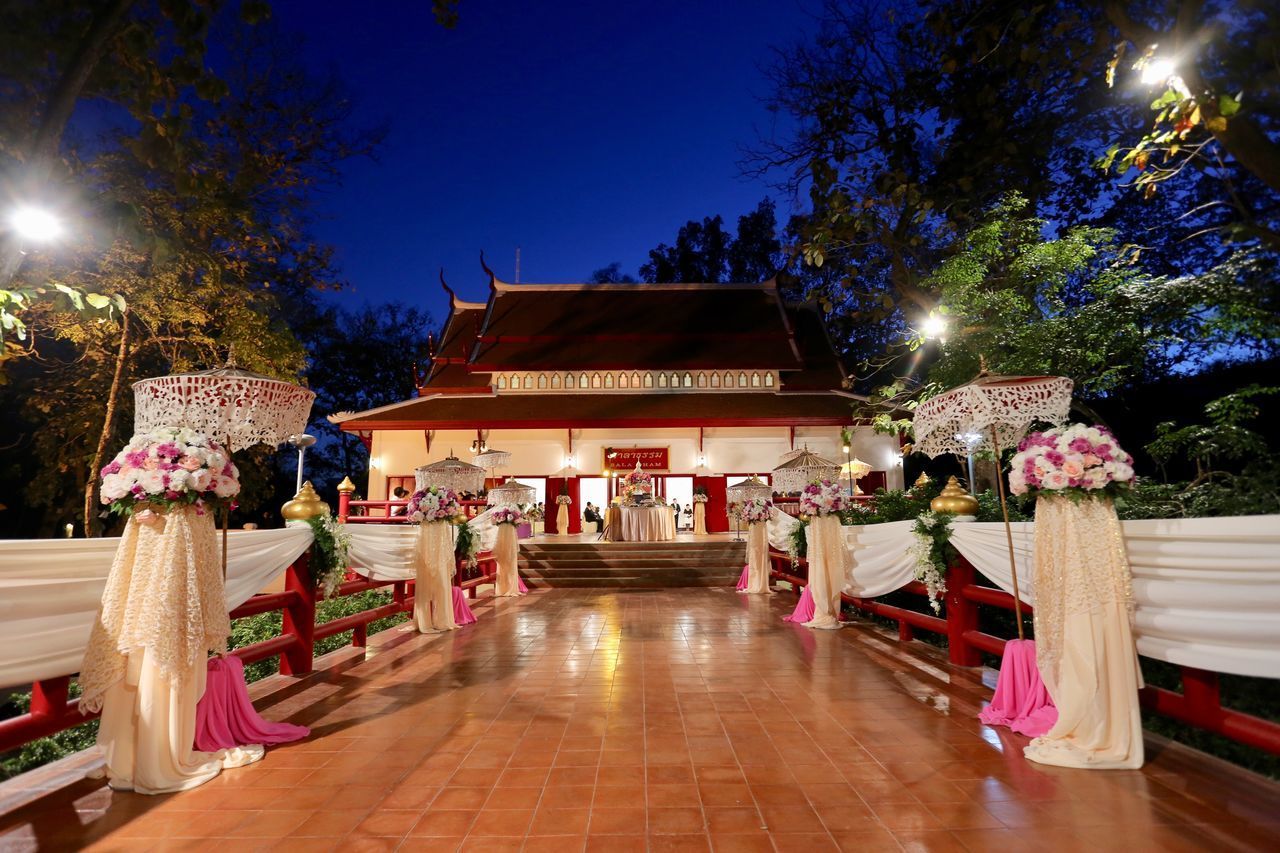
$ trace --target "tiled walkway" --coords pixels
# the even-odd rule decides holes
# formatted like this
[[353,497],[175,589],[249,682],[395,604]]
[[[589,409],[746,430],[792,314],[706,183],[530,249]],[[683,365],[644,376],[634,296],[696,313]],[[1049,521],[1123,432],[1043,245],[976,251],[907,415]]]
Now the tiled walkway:
[[718,588],[643,592],[549,591],[479,607],[480,623],[438,638],[397,631],[376,637],[367,660],[353,659],[271,696],[265,714],[314,726],[311,740],[270,751],[261,764],[225,774],[197,791],[163,797],[113,794],[98,782],[84,780],[0,820],[0,849],[117,850],[217,849],[570,851],[689,850],[1124,850],[1280,849],[1280,802],[1276,787],[1169,749],[1155,751],[1143,772],[1068,771],[1031,765],[1019,755],[1025,739],[978,725],[973,717],[989,691],[972,671],[952,670],[919,644],[903,645],[866,626],[816,633],[780,622],[792,596],[746,597]]

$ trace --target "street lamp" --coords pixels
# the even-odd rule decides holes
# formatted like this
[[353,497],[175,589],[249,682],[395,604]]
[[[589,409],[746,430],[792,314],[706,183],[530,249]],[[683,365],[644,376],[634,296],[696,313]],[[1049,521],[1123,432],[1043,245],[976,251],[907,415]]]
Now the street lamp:
[[64,230],[61,220],[48,210],[28,205],[24,205],[13,210],[9,217],[9,225],[21,238],[35,242],[49,242],[61,236]]
[[938,338],[945,341],[945,336],[947,328],[947,322],[943,317],[931,313],[922,325],[921,330],[925,338]]
[[288,443],[297,448],[298,452],[296,493],[301,491],[304,479],[304,459],[307,448],[315,445],[317,441],[316,437],[304,433],[290,435]]
[[1167,58],[1152,58],[1142,64],[1140,77],[1142,84],[1148,86],[1165,84],[1170,78],[1175,76],[1176,66],[1172,60]]

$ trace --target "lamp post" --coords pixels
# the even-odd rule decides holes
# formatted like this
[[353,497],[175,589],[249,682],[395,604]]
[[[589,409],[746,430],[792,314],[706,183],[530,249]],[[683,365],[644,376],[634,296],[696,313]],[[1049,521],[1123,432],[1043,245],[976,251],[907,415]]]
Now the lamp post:
[[7,286],[17,273],[26,254],[23,246],[25,242],[40,243],[49,243],[61,237],[66,231],[60,218],[48,209],[34,205],[24,204],[16,207],[8,214],[7,221],[9,233],[2,266],[0,270],[0,287]]
[[295,494],[301,491],[304,479],[304,459],[306,450],[310,447],[315,445],[317,441],[316,437],[303,433],[290,435],[288,443],[298,449],[297,472]]

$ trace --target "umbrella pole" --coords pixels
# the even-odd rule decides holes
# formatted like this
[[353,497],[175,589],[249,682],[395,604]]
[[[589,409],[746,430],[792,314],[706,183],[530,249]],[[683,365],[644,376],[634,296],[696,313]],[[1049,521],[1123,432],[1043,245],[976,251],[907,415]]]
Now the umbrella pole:
[[1018,640],[1025,639],[1019,592],[1016,562],[1006,497],[1003,481],[1002,467],[1000,457],[1000,447],[996,428],[993,424],[991,428],[992,445],[995,453],[997,489],[1002,511],[1008,548],[1012,581],[1015,613],[1017,624]]
[[[228,542],[229,520],[231,501],[229,498],[224,511],[222,530],[222,547],[221,552],[222,574],[225,587],[228,570]],[[231,460],[230,439],[229,433],[226,437],[226,443],[224,447],[226,450],[228,460]]]

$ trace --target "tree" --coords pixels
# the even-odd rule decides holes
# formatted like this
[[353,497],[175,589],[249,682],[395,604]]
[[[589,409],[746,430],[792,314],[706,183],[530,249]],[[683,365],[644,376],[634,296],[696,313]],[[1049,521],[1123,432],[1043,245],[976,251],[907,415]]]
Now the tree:
[[706,283],[762,281],[774,276],[782,262],[781,247],[778,239],[774,203],[766,198],[751,212],[739,217],[736,236],[725,232],[722,216],[706,217],[700,222],[692,219],[679,229],[674,245],[661,244],[649,252],[649,261],[640,268],[642,280],[653,283]]
[[593,271],[586,281],[593,284],[624,283],[636,283],[637,281],[634,277],[627,273],[622,272],[620,262],[614,261],[608,265]]

